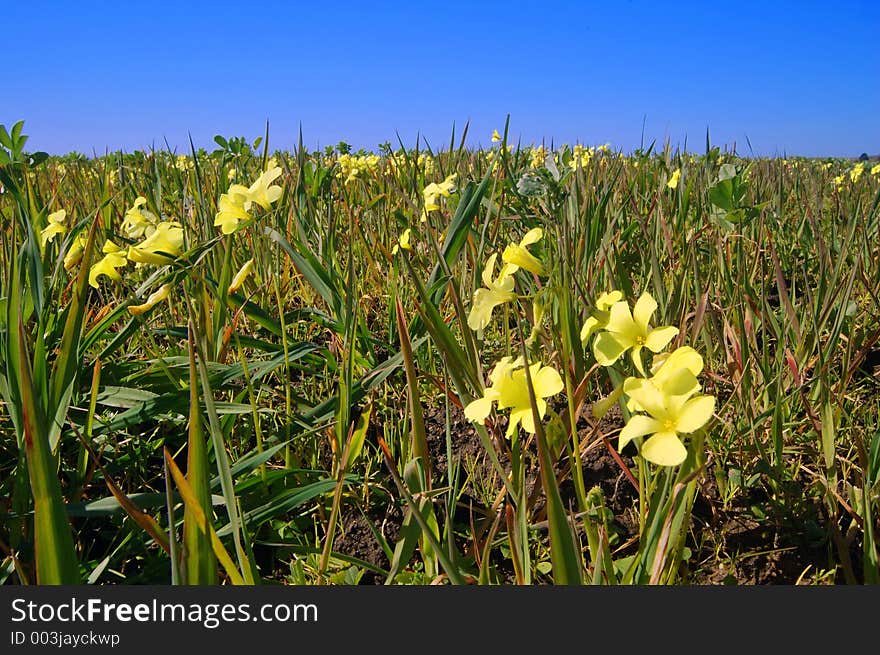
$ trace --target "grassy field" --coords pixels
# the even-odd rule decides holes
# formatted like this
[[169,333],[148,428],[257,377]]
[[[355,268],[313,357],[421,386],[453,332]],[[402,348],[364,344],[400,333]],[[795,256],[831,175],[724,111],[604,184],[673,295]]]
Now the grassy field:
[[880,525],[880,166],[874,161],[744,158],[707,144],[702,155],[653,146],[625,155],[605,146],[509,144],[504,129],[483,149],[466,147],[466,132],[435,148],[382,145],[376,153],[353,152],[344,142],[320,152],[271,149],[268,134],[253,142],[218,137],[214,152],[135,151],[92,158],[28,153],[20,125],[0,130],[0,584],[204,584],[847,584],[880,582],[877,536]]

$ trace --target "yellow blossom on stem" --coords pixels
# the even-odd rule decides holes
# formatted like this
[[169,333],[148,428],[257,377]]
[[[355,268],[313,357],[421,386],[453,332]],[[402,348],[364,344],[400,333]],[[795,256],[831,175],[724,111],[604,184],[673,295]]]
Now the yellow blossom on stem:
[[605,328],[610,316],[609,311],[612,306],[623,298],[623,294],[618,289],[610,292],[606,292],[600,295],[596,300],[595,305],[595,309],[590,317],[588,317],[581,329],[580,336],[581,342],[585,345],[593,333],[598,330]]
[[664,385],[659,387],[649,380],[634,380],[625,391],[647,413],[633,415],[620,433],[618,448],[622,449],[632,440],[639,437],[650,436],[641,446],[640,453],[647,461],[663,466],[674,466],[683,462],[688,453],[678,435],[694,433],[704,426],[712,417],[715,407],[715,396],[682,394],[674,395],[672,378]]
[[608,321],[605,330],[599,333],[593,344],[593,353],[598,363],[604,366],[612,366],[626,350],[631,350],[632,361],[640,374],[644,375],[641,357],[641,348],[646,347],[654,353],[659,353],[678,333],[678,327],[667,326],[650,329],[649,322],[657,307],[656,301],[646,292],[641,295],[631,313],[627,301],[616,302],[610,308]]
[[[500,360],[490,376],[491,386],[485,390],[484,396],[468,404],[464,411],[466,417],[473,422],[483,423],[491,411],[492,402],[496,402],[499,409],[511,409],[506,436],[511,438],[520,424],[526,432],[534,434],[536,430],[535,417],[532,410],[527,377],[522,357],[514,361],[507,357]],[[546,414],[547,404],[546,399],[564,390],[564,384],[558,372],[551,366],[544,367],[540,362],[528,365],[539,418],[543,419]]]
[[82,233],[75,237],[64,258],[64,264],[65,270],[69,271],[75,267],[81,261],[87,239],[86,235]]
[[679,183],[681,175],[681,168],[675,170],[668,181],[667,180],[666,186],[671,189],[676,189]]
[[130,239],[139,239],[149,235],[154,231],[159,219],[150,211],[142,208],[147,202],[145,197],[141,196],[136,198],[133,206],[129,209],[125,213],[122,225],[122,231],[124,235]]
[[251,185],[246,194],[249,200],[259,205],[265,210],[270,210],[272,204],[279,199],[282,194],[282,190],[280,186],[270,184],[276,179],[282,175],[282,169],[276,166],[267,170]]
[[450,197],[451,193],[455,191],[455,181],[457,174],[450,174],[440,183],[431,183],[423,189],[424,205],[423,213],[421,218],[422,222],[427,221],[427,212],[440,210],[439,197]]
[[513,291],[515,281],[512,275],[517,268],[506,265],[502,267],[498,276],[493,279],[494,270],[497,257],[497,252],[490,256],[482,273],[482,279],[485,287],[474,291],[472,307],[467,320],[468,326],[475,331],[483,330],[490,323],[492,312],[496,306],[515,299],[516,295]]
[[254,261],[253,257],[243,264],[233,278],[228,288],[228,293],[235,293],[241,286],[250,274],[253,268]]
[[492,134],[491,141],[494,143],[501,142],[502,138],[497,129],[495,129]]
[[161,286],[158,290],[151,294],[143,304],[131,306],[128,307],[128,311],[133,315],[140,315],[151,309],[156,305],[169,297],[171,289],[171,284],[166,284]]
[[392,254],[396,254],[400,249],[411,250],[411,245],[410,240],[411,236],[411,232],[410,228],[406,228],[399,238],[397,244],[394,245],[392,249]]
[[66,211],[62,209],[53,213],[48,216],[48,225],[40,233],[40,250],[44,251],[47,243],[54,240],[57,235],[63,235],[68,231],[65,223]]
[[[678,348],[671,353],[663,353],[655,356],[651,369],[652,377],[647,379],[654,387],[671,396],[681,396],[686,399],[701,389],[697,377],[703,369],[703,358],[696,350],[688,346]],[[646,379],[630,377],[625,380],[623,386],[623,391],[628,393],[632,389],[642,384]],[[635,398],[630,397],[626,408],[631,412],[644,411]]]
[[98,279],[99,275],[105,275],[113,280],[117,281],[121,281],[121,275],[115,269],[124,267],[127,262],[124,250],[108,239],[102,249],[104,256],[101,260],[91,266],[89,273],[89,284],[95,288],[99,288]]
[[865,167],[863,162],[858,163],[850,172],[850,180],[854,183],[858,181],[863,173]]
[[183,246],[183,228],[178,222],[162,222],[157,225],[155,231],[142,242],[136,246],[130,246],[127,257],[133,262],[160,265],[166,264],[179,255]]
[[541,261],[529,252],[526,247],[539,241],[543,237],[543,232],[541,228],[534,228],[528,231],[519,244],[509,244],[505,249],[502,255],[502,260],[507,264],[511,264],[518,268],[522,268],[531,272],[537,275],[545,275],[546,271]]
[[248,198],[248,189],[241,184],[234,184],[229,187],[228,192],[220,196],[219,203],[219,210],[215,216],[214,226],[220,226],[222,234],[231,234],[237,229],[239,221],[251,219],[249,212],[251,202]]

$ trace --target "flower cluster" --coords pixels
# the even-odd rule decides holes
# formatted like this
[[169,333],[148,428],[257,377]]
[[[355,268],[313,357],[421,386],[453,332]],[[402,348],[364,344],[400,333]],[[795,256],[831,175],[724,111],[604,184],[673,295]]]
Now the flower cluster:
[[424,206],[421,218],[422,223],[426,221],[428,213],[432,211],[438,211],[441,209],[439,197],[449,198],[452,192],[456,190],[455,182],[456,174],[450,174],[440,183],[431,183],[426,186],[423,191]]
[[280,186],[271,184],[282,174],[282,169],[278,166],[267,168],[249,188],[239,184],[232,184],[226,193],[220,196],[218,212],[215,217],[214,225],[220,227],[223,234],[230,234],[236,231],[240,221],[246,221],[252,218],[250,212],[254,203],[267,211],[271,209],[271,205],[280,198],[282,191]]
[[[688,452],[679,435],[693,433],[706,425],[713,415],[715,407],[715,396],[699,394],[700,386],[697,377],[703,370],[703,359],[693,348],[685,346],[668,353],[662,352],[679,332],[675,326],[650,327],[650,320],[657,308],[657,302],[646,292],[641,295],[632,310],[617,290],[599,296],[596,302],[596,309],[583,326],[581,337],[585,343],[594,333],[593,353],[598,363],[610,367],[629,351],[634,367],[642,377],[627,377],[611,397],[614,401],[622,393],[628,397],[627,408],[633,415],[620,433],[618,447],[622,448],[637,437],[650,437],[641,444],[640,455],[648,461],[663,466],[676,466],[684,461]],[[651,377],[646,376],[641,355],[643,347],[655,353],[650,370]]]
[[529,364],[528,378],[525,368],[525,363],[522,356],[514,360],[510,357],[505,357],[497,362],[489,376],[491,385],[485,389],[484,395],[468,404],[463,411],[467,419],[473,422],[484,423],[491,412],[493,403],[497,403],[498,409],[511,409],[506,435],[509,438],[513,436],[520,424],[529,433],[534,434],[536,430],[529,392],[528,380],[530,376],[539,417],[543,419],[547,409],[546,399],[562,391],[564,384],[558,372],[550,366],[544,366],[539,362]]
[[497,252],[490,256],[482,273],[483,287],[474,292],[471,310],[468,317],[468,326],[475,331],[482,331],[490,322],[492,313],[495,307],[515,299],[517,295],[513,292],[515,281],[513,276],[521,267],[537,275],[545,275],[546,271],[542,262],[527,250],[527,246],[534,244],[542,238],[544,231],[540,228],[532,228],[518,244],[509,244],[502,254],[503,265],[497,277],[493,277],[497,258]]
[[367,174],[376,173],[379,169],[381,159],[378,155],[372,154],[360,156],[346,153],[339,155],[337,160],[338,168],[336,175],[337,178],[343,179],[345,184],[351,184],[362,178]]

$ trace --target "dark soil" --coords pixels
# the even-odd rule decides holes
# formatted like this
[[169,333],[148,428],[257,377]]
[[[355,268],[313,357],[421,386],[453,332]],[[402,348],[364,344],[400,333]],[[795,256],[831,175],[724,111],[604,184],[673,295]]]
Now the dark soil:
[[[754,509],[773,506],[767,492],[759,486],[737,494],[735,498],[723,504],[711,465],[699,481],[688,545],[692,553],[682,577],[686,583],[705,585],[733,584],[758,585],[817,581],[827,568],[828,544],[818,528],[820,508],[806,506],[797,516],[770,516]],[[583,449],[582,472],[586,490],[599,486],[605,505],[612,515],[610,538],[613,550],[633,541],[638,532],[638,492],[616,458],[632,469],[635,446],[629,446],[618,456],[613,450],[615,439],[602,439],[603,434],[613,435],[624,423],[616,406],[601,421],[597,430],[582,417],[577,425]],[[457,407],[450,408],[451,454],[460,469],[462,496],[453,518],[465,534],[491,513],[488,506],[503,487],[473,426]],[[391,565],[368,525],[368,520],[381,532],[393,550],[403,517],[400,501],[371,506],[367,519],[356,508],[348,508],[333,549],[386,569]],[[424,415],[434,486],[447,485],[448,462],[446,428],[446,409],[442,406],[425,408]],[[576,496],[567,458],[562,456],[555,467],[564,504],[575,508]],[[536,466],[526,473],[527,489],[533,490],[532,522],[544,520],[544,502]],[[500,560],[495,563],[497,572],[509,582],[514,582],[511,564]],[[382,576],[368,571],[361,580],[361,584],[382,584]],[[499,458],[503,466],[509,465],[504,443]],[[616,554],[621,557],[635,551],[634,543]],[[471,553],[474,545],[461,542],[461,552]],[[503,435],[506,424],[495,426],[498,434]],[[531,443],[532,462],[538,461]],[[804,517],[815,514],[815,524]],[[385,488],[394,488],[389,479]]]

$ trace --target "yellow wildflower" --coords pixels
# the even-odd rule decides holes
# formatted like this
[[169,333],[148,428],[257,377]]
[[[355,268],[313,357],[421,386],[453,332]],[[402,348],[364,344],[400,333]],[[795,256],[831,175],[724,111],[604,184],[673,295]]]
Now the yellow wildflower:
[[[484,391],[484,396],[468,404],[464,411],[466,417],[472,422],[483,423],[491,411],[491,402],[496,402],[499,409],[511,409],[506,436],[511,438],[520,424],[528,433],[535,434],[536,428],[524,363],[521,357],[512,362],[508,356],[498,362],[490,377],[492,385]],[[546,399],[564,390],[564,384],[558,372],[552,366],[543,367],[540,362],[528,365],[539,418],[543,418],[546,414],[547,404]]]
[[681,175],[681,168],[675,170],[668,181],[667,180],[666,186],[671,189],[676,189],[679,183]]
[[179,255],[183,246],[183,228],[178,222],[161,222],[156,227],[155,231],[140,244],[129,248],[128,259],[134,262],[161,265],[166,264]]
[[48,225],[40,233],[40,250],[44,251],[47,243],[54,240],[57,235],[62,235],[67,232],[67,228],[65,224],[66,210],[62,209],[53,213],[48,216]]
[[421,218],[422,222],[426,221],[428,212],[440,210],[439,197],[450,197],[451,193],[455,191],[455,179],[458,174],[451,174],[445,178],[443,182],[439,183],[431,183],[423,189],[424,205],[423,213]]
[[634,414],[621,431],[618,446],[620,450],[633,439],[651,435],[641,446],[640,454],[648,461],[663,466],[676,466],[685,460],[687,452],[678,435],[692,433],[703,427],[712,417],[715,407],[715,397],[706,395],[676,394],[679,389],[671,389],[673,377],[664,385],[659,386],[649,380],[633,380],[625,391],[647,414]]
[[860,163],[855,166],[850,172],[850,180],[854,183],[858,181],[863,173],[865,168],[864,163]]
[[251,272],[254,264],[254,259],[252,258],[245,262],[233,278],[228,288],[228,293],[234,293],[239,289]]
[[64,264],[65,270],[69,271],[77,265],[81,261],[87,239],[86,235],[84,233],[80,233],[74,240],[64,258]]
[[502,259],[505,263],[514,265],[518,268],[522,268],[531,272],[537,275],[545,275],[546,271],[542,263],[525,248],[527,246],[537,242],[542,238],[543,232],[541,228],[532,228],[523,238],[519,244],[509,244],[505,249],[502,255]]
[[147,202],[143,195],[136,198],[133,206],[126,211],[122,225],[122,231],[129,239],[139,239],[149,235],[155,230],[155,226],[159,221],[155,214],[145,209],[141,209]]
[[498,129],[494,129],[492,134],[491,141],[494,143],[500,142],[503,139],[497,130]]
[[482,279],[485,287],[474,291],[472,307],[467,320],[469,326],[472,330],[477,331],[485,329],[491,319],[492,312],[496,306],[513,300],[517,297],[513,291],[515,281],[512,275],[517,267],[507,265],[503,266],[498,276],[493,280],[493,276],[497,254],[496,252],[490,256],[482,273]]
[[880,163],[878,163],[871,168],[870,173],[872,176],[876,176],[880,175]]
[[610,316],[609,311],[612,306],[623,298],[623,294],[617,290],[604,293],[597,298],[595,305],[595,309],[591,316],[587,318],[580,332],[581,343],[586,344],[592,334],[596,331],[606,327]]
[[401,235],[398,240],[398,243],[393,246],[392,250],[392,254],[396,254],[399,249],[410,250],[411,248],[410,237],[411,239],[411,231],[408,227]]
[[89,275],[89,284],[95,288],[99,288],[97,279],[101,275],[105,275],[113,280],[117,281],[121,281],[121,276],[115,269],[123,267],[127,264],[125,253],[121,248],[111,241],[107,240],[102,249],[104,257],[90,268]]
[[220,226],[222,234],[231,234],[236,230],[240,220],[250,220],[249,209],[252,203],[248,198],[248,189],[241,184],[232,184],[226,194],[221,194],[219,202],[219,210],[215,217],[214,226]]
[[644,375],[641,357],[641,348],[646,347],[654,353],[659,353],[679,332],[678,328],[671,326],[659,327],[651,330],[649,322],[657,307],[656,301],[646,291],[637,301],[631,314],[627,301],[618,301],[610,307],[609,316],[605,330],[599,333],[593,344],[593,353],[598,363],[604,366],[610,366],[616,362],[622,354],[631,349],[631,358],[639,373]]
[[165,284],[147,298],[147,299],[143,304],[131,306],[128,307],[128,311],[133,315],[141,315],[154,307],[158,303],[163,301],[169,297],[171,289],[171,284]]
[[282,175],[282,169],[276,166],[265,171],[251,186],[246,193],[247,199],[259,205],[265,210],[270,210],[272,204],[279,199],[282,194],[281,186],[269,184]]

